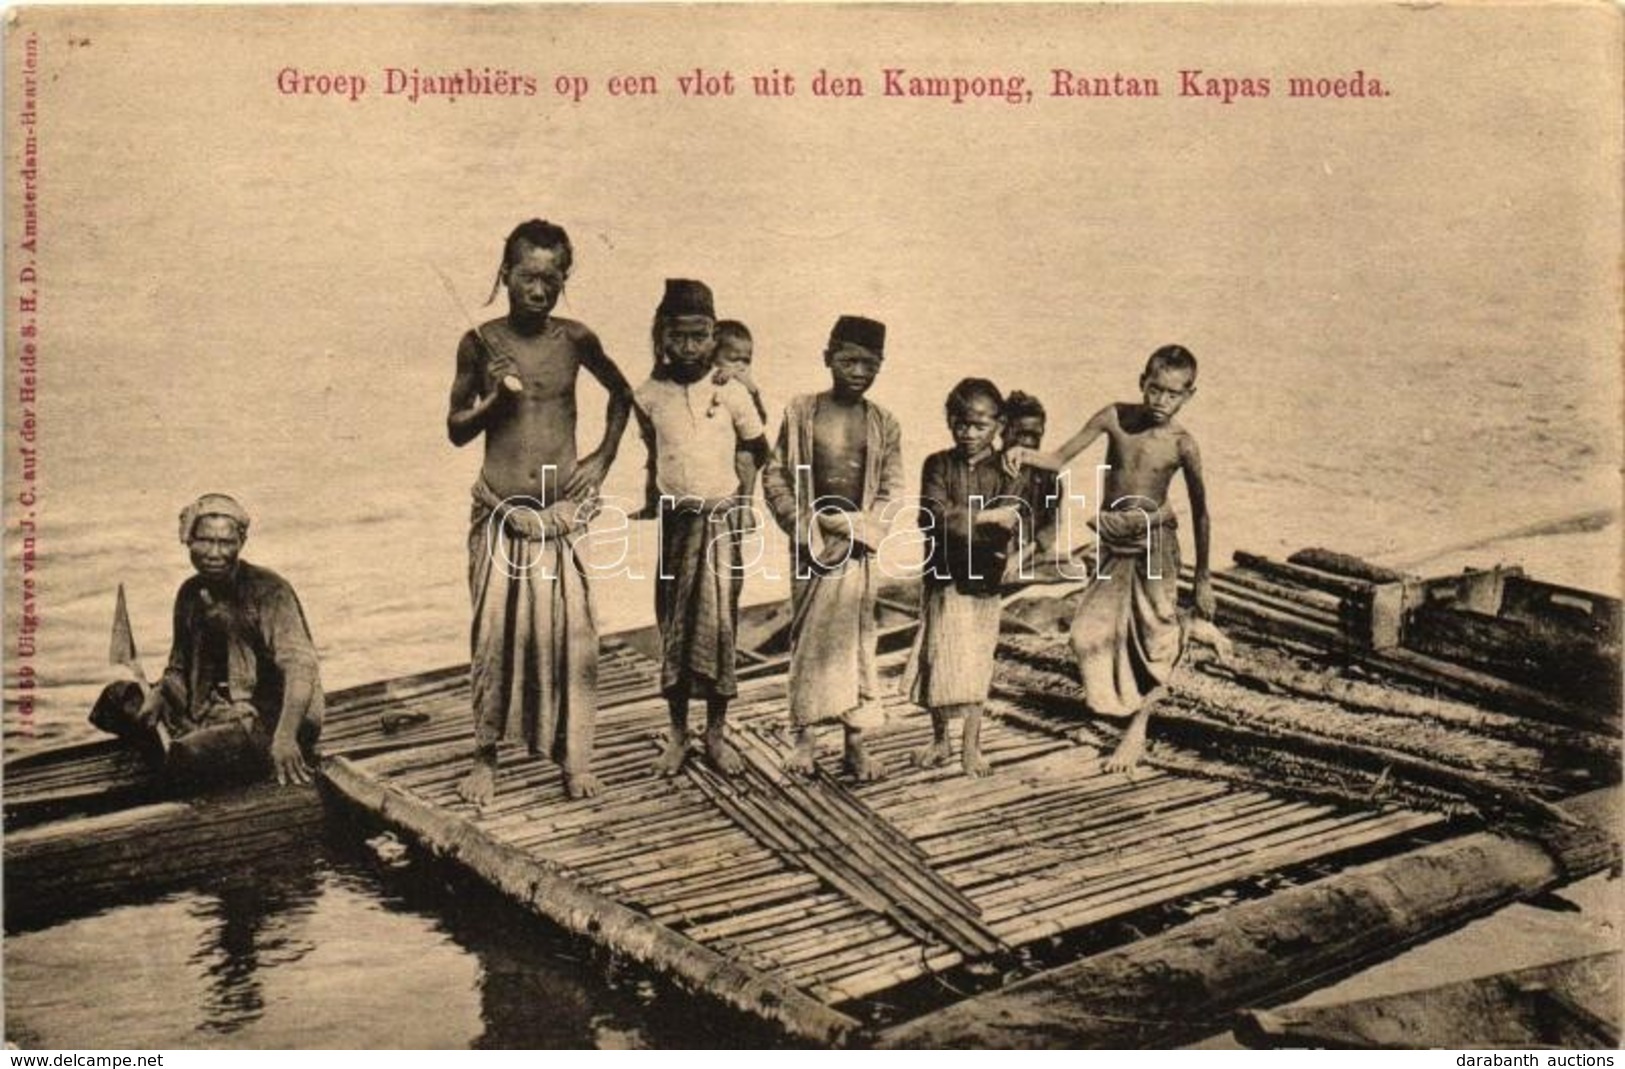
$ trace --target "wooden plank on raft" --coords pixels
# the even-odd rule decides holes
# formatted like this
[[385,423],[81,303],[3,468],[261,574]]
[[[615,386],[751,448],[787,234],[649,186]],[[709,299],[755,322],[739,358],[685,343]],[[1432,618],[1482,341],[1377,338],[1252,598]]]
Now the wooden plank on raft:
[[639,962],[671,974],[727,1004],[783,1026],[789,1033],[820,1043],[839,1043],[860,1028],[857,1021],[824,1005],[776,977],[727,958],[578,883],[540,858],[493,840],[471,824],[437,810],[373,777],[365,768],[337,758],[326,765],[326,781],[345,798],[392,823],[436,854],[454,858],[523,906],[580,935],[586,935]]
[[691,768],[688,775],[734,818],[793,863],[803,865],[871,911],[886,916],[918,941],[947,943],[973,955],[1002,950],[1002,944],[980,924],[975,906],[921,861],[913,849],[898,849],[899,833],[880,831],[885,822],[856,802],[835,800],[841,789],[834,781],[793,777],[779,768],[777,756],[749,730],[737,734],[736,745],[745,764],[745,773],[730,785],[702,767]]
[[[1394,954],[1474,917],[1607,866],[1605,857],[1579,858],[1523,838],[1483,831],[1433,844],[1192,920],[1158,935],[1060,967],[896,1026],[881,1035],[882,1047],[1129,1047],[1167,1045],[1216,1031],[1236,1009],[1278,1002]],[[1564,803],[1573,816],[1595,827],[1616,828],[1620,812],[1620,789],[1616,786]]]

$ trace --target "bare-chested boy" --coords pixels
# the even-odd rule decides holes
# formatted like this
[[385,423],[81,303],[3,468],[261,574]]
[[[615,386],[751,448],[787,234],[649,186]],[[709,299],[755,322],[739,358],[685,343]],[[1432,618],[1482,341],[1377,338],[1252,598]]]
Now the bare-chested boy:
[[1193,436],[1173,419],[1195,392],[1197,359],[1182,346],[1168,345],[1151,354],[1140,380],[1142,403],[1115,403],[1099,411],[1054,455],[1019,447],[1007,451],[1005,464],[1013,473],[1024,463],[1059,470],[1102,435],[1108,437],[1106,487],[1095,521],[1099,549],[1098,572],[1078,603],[1070,635],[1089,709],[1100,715],[1133,718],[1106,768],[1122,771],[1134,767],[1143,755],[1150,708],[1182,652],[1184,640],[1176,606],[1180,556],[1174,516],[1166,502],[1173,475],[1183,471],[1191,507],[1196,553],[1194,597],[1197,614],[1211,620],[1213,605],[1209,567],[1210,522],[1199,450]]
[[796,397],[787,407],[777,446],[763,475],[764,496],[772,515],[791,539],[792,595],[790,713],[797,735],[795,750],[785,763],[790,771],[813,772],[816,753],[814,724],[838,719],[844,725],[846,769],[860,781],[879,779],[883,771],[864,746],[864,733],[882,723],[875,660],[877,635],[875,610],[879,576],[873,572],[873,558],[884,530],[881,512],[902,490],[901,428],[889,412],[864,398],[883,364],[885,325],[859,316],[841,316],[833,328],[824,357],[833,383],[828,391]]
[[[509,313],[465,334],[459,346],[447,422],[448,436],[458,447],[485,436],[485,456],[474,496],[468,545],[473,608],[471,680],[475,727],[474,768],[458,787],[461,797],[481,807],[494,796],[498,742],[523,737],[532,753],[546,751],[560,764],[570,797],[591,796],[599,787],[590,769],[595,713],[597,638],[583,570],[575,559],[574,540],[584,528],[587,509],[615,456],[632,405],[629,385],[591,330],[577,322],[552,316],[574,260],[568,233],[552,223],[533,219],[515,228],[505,244],[497,283],[508,290]],[[609,391],[604,438],[598,449],[578,460],[575,450],[577,373],[584,369]]]

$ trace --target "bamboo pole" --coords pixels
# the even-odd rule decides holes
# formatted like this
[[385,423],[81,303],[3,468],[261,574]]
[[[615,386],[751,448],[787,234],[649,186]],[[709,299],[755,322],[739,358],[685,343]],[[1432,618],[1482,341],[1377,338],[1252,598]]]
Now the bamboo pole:
[[891,901],[937,929],[985,953],[998,948],[998,942],[975,920],[976,906],[939,877],[905,837],[887,827],[880,817],[856,804],[843,805],[834,800],[838,788],[829,781],[815,781],[823,790],[793,780],[774,766],[772,752],[764,756],[760,739],[749,742],[739,750],[756,774],[776,788],[777,796],[806,816],[805,826],[825,828],[858,864],[861,871]]
[[[1214,1031],[1238,1007],[1273,1004],[1389,956],[1471,919],[1604,867],[1603,859],[1547,849],[1530,840],[1485,831],[1434,844],[1193,920],[1162,934],[1039,975],[890,1029],[880,1037],[884,1047],[1117,1047],[1168,1044]],[[1597,829],[1617,827],[1621,789],[1615,786],[1568,803],[1569,812]]]
[[792,924],[818,915],[822,909],[832,906],[839,906],[844,910],[850,909],[850,904],[839,894],[825,890],[809,896],[805,899],[746,910],[734,910],[714,920],[699,923],[684,930],[692,937],[700,942],[725,941],[748,943],[758,933],[775,929],[782,924]]
[[665,971],[732,1006],[783,1025],[791,1033],[820,1043],[839,1043],[859,1028],[858,1022],[823,1005],[772,976],[731,961],[608,898],[591,891],[537,859],[487,838],[466,822],[437,811],[373,779],[340,758],[327,768],[327,781],[347,800],[402,827],[433,851],[453,857],[524,906],[581,935],[587,935],[640,962]]

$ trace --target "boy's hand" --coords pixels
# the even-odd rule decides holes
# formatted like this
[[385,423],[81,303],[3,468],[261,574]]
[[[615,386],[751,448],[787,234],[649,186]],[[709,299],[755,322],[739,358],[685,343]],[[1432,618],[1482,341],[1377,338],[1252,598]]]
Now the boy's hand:
[[719,365],[713,371],[712,380],[713,384],[719,386],[724,385],[730,381],[737,381],[753,395],[760,393],[750,375],[749,367],[728,367]]
[[518,373],[517,365],[506,351],[489,343],[482,333],[476,332],[475,337],[481,350],[485,352],[487,358],[486,367],[489,380],[497,393],[522,393],[523,385]]
[[548,523],[542,514],[530,508],[520,508],[508,511],[504,517],[504,524],[515,535],[529,541],[543,541],[551,534]]
[[1199,616],[1207,620],[1212,620],[1215,612],[1215,601],[1212,589],[1210,576],[1204,573],[1196,575],[1193,585],[1193,598],[1196,611]]
[[758,516],[748,487],[741,486],[737,489],[735,498],[731,508],[732,515],[738,517],[738,528],[741,533],[748,533],[756,531],[760,525]]
[[1001,527],[1006,530],[1012,530],[1020,523],[1020,517],[1016,510],[1010,507],[1000,507],[976,512],[975,522],[980,525],[984,524]]
[[166,701],[161,682],[146,688],[145,695],[136,716],[138,722],[144,726],[152,726],[158,722],[165,707]]
[[564,487],[564,495],[579,502],[587,499],[596,494],[606,475],[612,459],[596,451],[579,460]]
[[1004,451],[1002,458],[1002,464],[1006,473],[1013,476],[1019,475],[1022,467],[1028,463],[1028,457],[1031,451],[1025,446],[1014,446]]

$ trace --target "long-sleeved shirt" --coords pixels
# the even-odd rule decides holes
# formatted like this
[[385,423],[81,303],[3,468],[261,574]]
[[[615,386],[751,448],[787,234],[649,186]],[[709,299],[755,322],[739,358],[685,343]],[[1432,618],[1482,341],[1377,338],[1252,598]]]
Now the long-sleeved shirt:
[[301,607],[292,587],[274,572],[240,560],[230,580],[211,581],[195,575],[181,585],[175,600],[172,648],[161,685],[184,730],[200,725],[210,704],[219,697],[252,704],[271,727],[278,722],[288,681],[299,676],[310,681],[312,709],[302,713],[318,712],[323,701],[315,647]]
[[957,450],[945,450],[928,456],[922,469],[920,524],[927,538],[926,583],[953,583],[962,594],[996,594],[1002,580],[1008,553],[1018,534],[996,525],[974,523],[975,514],[1000,507],[1024,508],[1021,479],[1006,474],[996,453],[988,453],[973,463]]

